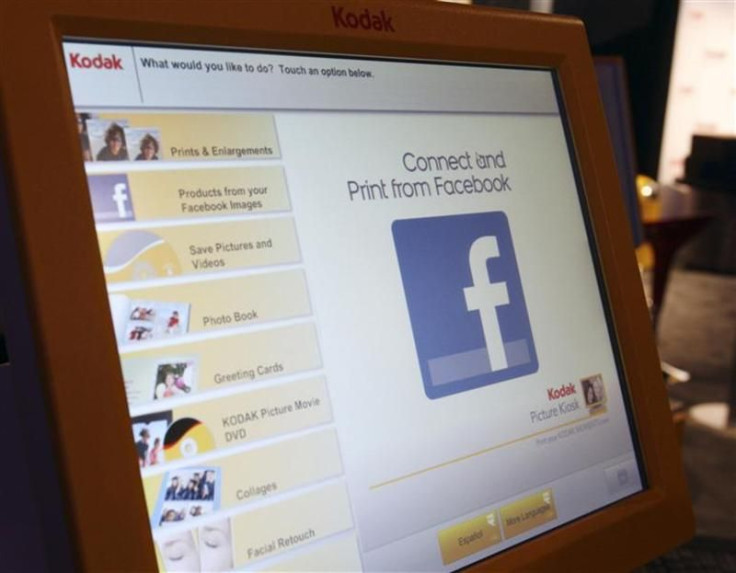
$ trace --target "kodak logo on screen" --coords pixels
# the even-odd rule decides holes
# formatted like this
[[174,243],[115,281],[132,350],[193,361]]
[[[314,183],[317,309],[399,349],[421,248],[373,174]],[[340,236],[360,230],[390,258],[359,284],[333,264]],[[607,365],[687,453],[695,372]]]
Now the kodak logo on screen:
[[393,24],[393,17],[387,15],[384,10],[374,14],[369,8],[357,13],[347,10],[342,6],[332,6],[331,8],[334,26],[338,28],[345,28],[369,30],[388,32],[395,32]]
[[392,230],[426,396],[433,399],[524,376],[537,371],[538,362],[507,216],[501,212],[486,213],[401,220],[393,221]]
[[106,56],[99,54],[93,57],[90,57],[77,52],[71,52],[69,55],[70,65],[72,68],[105,70],[123,70],[122,59],[116,55]]
[[86,111],[85,106],[98,105],[103,92],[106,106],[135,106],[141,104],[141,94],[135,67],[133,63],[133,48],[129,46],[65,42],[63,46],[65,64],[70,77],[73,98],[79,111]]

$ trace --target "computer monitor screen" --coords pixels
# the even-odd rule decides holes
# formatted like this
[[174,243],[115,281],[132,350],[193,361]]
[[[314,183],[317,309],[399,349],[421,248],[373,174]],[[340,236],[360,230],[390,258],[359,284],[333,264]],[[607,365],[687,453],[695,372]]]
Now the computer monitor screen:
[[482,560],[645,489],[646,485],[584,195],[581,190],[555,71],[548,69],[144,44],[66,37],[63,46],[110,308],[130,412],[130,438],[135,444],[159,566],[167,570],[280,569],[331,566],[341,570],[452,570]]

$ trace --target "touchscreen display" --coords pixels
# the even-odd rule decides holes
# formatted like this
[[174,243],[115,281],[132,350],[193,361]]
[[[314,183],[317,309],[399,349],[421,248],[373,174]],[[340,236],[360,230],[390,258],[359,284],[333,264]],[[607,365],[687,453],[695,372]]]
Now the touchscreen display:
[[451,570],[466,566],[640,491],[644,484],[602,291],[553,70],[135,45],[69,40],[63,45],[90,196],[130,414],[130,436],[135,444],[159,564],[163,570]]

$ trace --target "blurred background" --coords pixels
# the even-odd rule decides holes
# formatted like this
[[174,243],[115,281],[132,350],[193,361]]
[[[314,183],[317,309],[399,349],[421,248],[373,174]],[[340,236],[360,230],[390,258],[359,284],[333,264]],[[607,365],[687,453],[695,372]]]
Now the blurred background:
[[575,16],[583,20],[594,59],[634,241],[662,360],[663,384],[667,384],[673,416],[681,438],[683,459],[697,523],[696,539],[644,567],[643,571],[736,571],[736,2],[729,0],[620,0],[616,2],[597,2],[586,0],[477,0],[472,3],[492,7],[530,10]]

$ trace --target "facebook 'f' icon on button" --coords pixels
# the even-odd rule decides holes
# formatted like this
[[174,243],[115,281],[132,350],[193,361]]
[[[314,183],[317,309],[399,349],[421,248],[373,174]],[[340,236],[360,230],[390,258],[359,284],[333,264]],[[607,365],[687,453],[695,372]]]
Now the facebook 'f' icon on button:
[[88,182],[93,209],[95,222],[100,223],[131,221],[135,219],[135,215],[127,176],[123,174],[112,174],[108,175],[92,175],[88,177]]
[[426,394],[433,399],[534,373],[539,367],[507,216],[501,212],[399,220],[393,223],[392,230],[418,357]]

